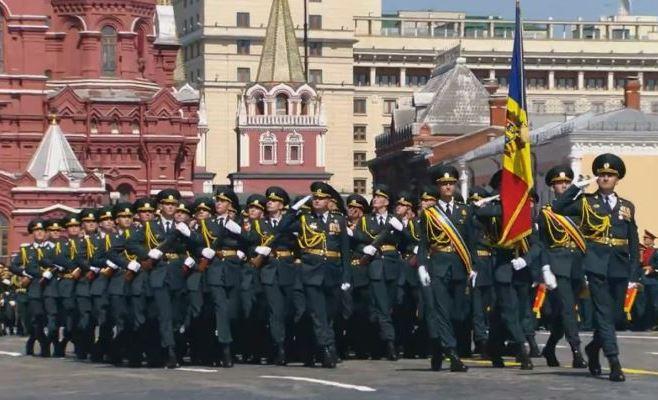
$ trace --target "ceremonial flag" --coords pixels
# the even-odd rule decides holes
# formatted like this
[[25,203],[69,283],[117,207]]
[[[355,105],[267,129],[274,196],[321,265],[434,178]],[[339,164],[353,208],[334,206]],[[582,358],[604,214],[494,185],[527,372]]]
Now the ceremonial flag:
[[500,199],[502,207],[502,233],[498,244],[505,247],[511,246],[516,242],[530,234],[532,230],[530,199],[529,193],[534,184],[531,163],[531,154],[525,91],[523,51],[522,35],[523,31],[519,0],[516,0],[516,22],[512,63],[509,78],[509,90],[507,104],[507,118],[505,132],[505,142],[503,160],[502,179],[500,189]]

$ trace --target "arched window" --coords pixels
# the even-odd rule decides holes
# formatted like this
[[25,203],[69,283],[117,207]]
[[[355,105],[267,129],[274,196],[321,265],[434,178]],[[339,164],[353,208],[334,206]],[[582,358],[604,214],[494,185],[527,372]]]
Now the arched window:
[[0,214],[0,261],[5,261],[5,258],[9,256],[8,242],[9,222],[7,218],[2,214]]
[[309,110],[310,100],[309,96],[305,95],[301,97],[301,106],[300,115],[309,115]]
[[286,164],[303,164],[303,139],[302,135],[296,132],[292,132],[287,136],[286,141]]
[[102,76],[116,76],[117,60],[116,50],[117,44],[117,34],[115,29],[110,26],[104,26],[101,31],[101,50],[102,72]]
[[265,113],[265,105],[264,98],[262,94],[258,94],[256,97],[256,115],[264,115]]
[[275,111],[276,109],[275,115],[288,115],[288,97],[284,94],[278,94],[276,97],[276,104]]
[[260,164],[277,164],[277,140],[275,135],[268,131],[261,134],[259,141],[260,149]]

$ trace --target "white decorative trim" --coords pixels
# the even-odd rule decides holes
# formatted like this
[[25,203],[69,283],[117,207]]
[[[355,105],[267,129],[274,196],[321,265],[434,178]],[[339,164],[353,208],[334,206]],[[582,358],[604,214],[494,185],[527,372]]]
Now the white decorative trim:
[[78,209],[59,203],[43,208],[37,209],[26,209],[24,208],[12,210],[12,215],[27,215],[37,213],[45,213],[56,210],[63,210],[70,213],[79,213],[81,209]]
[[572,154],[575,156],[579,155],[581,157],[586,154],[614,153],[620,155],[658,155],[658,142],[635,142],[626,141],[622,142],[610,142],[606,143],[598,142],[593,143],[589,142],[574,143],[572,149]]
[[[260,135],[259,142],[259,147],[260,159],[259,161],[261,165],[272,165],[277,164],[277,146],[278,142],[275,134],[271,133],[270,131],[266,131]],[[272,146],[272,160],[265,160],[265,156],[264,152],[265,146]]]
[[[303,150],[304,152],[304,143],[303,136],[294,130],[286,136],[286,164],[291,165],[300,165],[304,163]],[[297,146],[299,148],[298,151],[299,159],[295,160],[291,160],[291,150],[293,146]]]

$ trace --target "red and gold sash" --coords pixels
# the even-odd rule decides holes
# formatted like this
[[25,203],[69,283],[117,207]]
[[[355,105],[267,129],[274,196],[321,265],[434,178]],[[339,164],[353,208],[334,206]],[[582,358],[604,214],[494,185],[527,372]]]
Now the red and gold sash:
[[570,239],[574,242],[583,253],[586,251],[586,244],[585,239],[575,223],[569,218],[551,211],[553,210],[549,207],[546,207],[542,210],[545,216],[549,223],[551,222],[566,233]]
[[464,239],[452,222],[439,207],[435,206],[425,210],[428,220],[428,222],[432,228],[437,228],[443,232],[447,237],[462,261],[468,273],[472,272],[472,261],[470,253]]

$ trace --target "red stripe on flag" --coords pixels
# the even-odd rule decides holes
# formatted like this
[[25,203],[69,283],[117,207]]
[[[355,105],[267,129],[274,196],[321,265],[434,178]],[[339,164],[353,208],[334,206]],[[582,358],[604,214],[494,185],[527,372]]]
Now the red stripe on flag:
[[501,196],[503,231],[500,240],[500,244],[507,245],[522,238],[531,232],[532,228],[532,216],[530,204],[529,189],[528,184],[520,177],[516,175],[511,171],[503,169],[500,190]]

